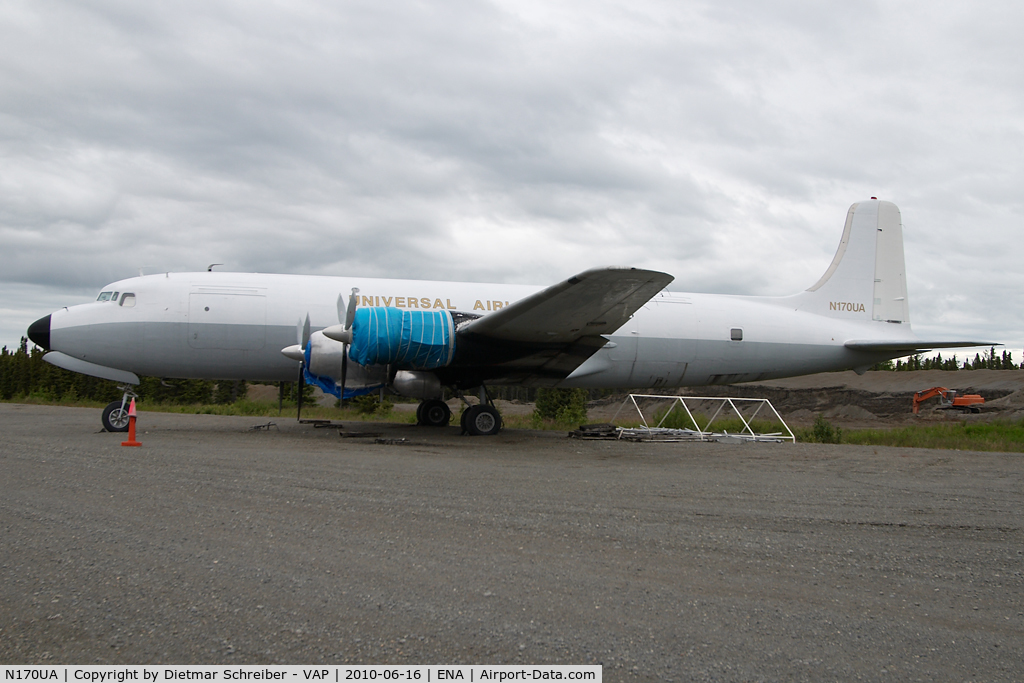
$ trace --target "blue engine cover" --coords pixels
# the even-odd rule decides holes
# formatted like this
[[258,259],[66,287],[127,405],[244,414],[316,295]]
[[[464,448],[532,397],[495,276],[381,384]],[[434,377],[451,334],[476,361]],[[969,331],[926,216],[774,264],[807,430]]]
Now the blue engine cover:
[[366,307],[356,309],[352,326],[353,337],[348,353],[351,360],[363,366],[393,364],[401,369],[428,370],[446,366],[451,362],[455,348],[454,322],[448,311],[412,311],[389,307]]

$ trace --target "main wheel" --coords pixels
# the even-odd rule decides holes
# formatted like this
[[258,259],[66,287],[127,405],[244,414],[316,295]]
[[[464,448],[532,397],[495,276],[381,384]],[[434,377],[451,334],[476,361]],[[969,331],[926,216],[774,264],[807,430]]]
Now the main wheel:
[[122,401],[118,400],[109,404],[103,411],[101,419],[104,429],[109,432],[127,432],[129,427],[128,407],[123,405]]
[[418,424],[429,426],[443,427],[449,424],[451,417],[451,411],[446,403],[438,399],[422,401],[417,411]]
[[464,415],[464,428],[471,435],[493,435],[498,433],[502,426],[501,416],[496,409],[488,405],[476,405],[468,409]]

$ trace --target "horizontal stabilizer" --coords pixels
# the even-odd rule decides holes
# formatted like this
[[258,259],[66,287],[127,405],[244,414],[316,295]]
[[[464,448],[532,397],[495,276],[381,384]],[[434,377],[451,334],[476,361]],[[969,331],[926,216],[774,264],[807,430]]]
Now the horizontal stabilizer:
[[856,340],[848,341],[843,345],[851,350],[864,351],[873,351],[891,353],[904,351],[909,354],[941,348],[984,347],[999,346],[1003,344],[992,342],[970,341],[942,341],[916,340],[890,340],[862,341]]
[[79,373],[124,384],[138,385],[140,381],[139,377],[134,373],[81,360],[57,351],[50,351],[43,356],[43,360],[57,367]]
[[673,276],[661,272],[622,267],[608,267],[588,270],[460,327],[459,334],[470,334],[508,341],[542,343],[568,343],[585,336],[590,337],[614,333],[639,309],[673,280]]

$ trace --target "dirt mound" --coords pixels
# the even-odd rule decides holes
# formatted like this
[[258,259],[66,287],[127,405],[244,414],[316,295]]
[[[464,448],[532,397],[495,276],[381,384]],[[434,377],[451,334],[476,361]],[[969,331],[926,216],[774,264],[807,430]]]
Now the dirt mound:
[[1000,398],[994,399],[990,401],[986,401],[985,407],[991,409],[1014,410],[1024,410],[1024,389],[1020,389]]
[[[862,375],[851,372],[827,373],[753,383],[719,386],[691,387],[678,390],[679,395],[766,398],[788,420],[797,425],[811,424],[819,413],[839,425],[855,427],[885,426],[923,420],[969,419],[973,421],[1024,417],[1024,371],[977,370],[973,371],[932,371],[868,372]],[[918,417],[912,416],[913,393],[935,386],[943,386],[964,393],[978,393],[986,400],[980,415],[963,416],[959,411],[939,409],[938,399],[932,399],[924,404]]]
[[877,419],[876,415],[859,406],[855,405],[846,404],[829,409],[823,413],[824,417],[831,419],[858,420],[870,420]]
[[1004,395],[1024,388],[1024,370],[982,370],[952,371],[928,370],[924,371],[869,371],[860,376],[852,371],[826,373],[759,382],[736,386],[761,386],[801,390],[829,388],[860,390],[875,394],[888,393],[913,393],[936,386],[940,386],[968,393],[978,393],[985,395],[986,391]]

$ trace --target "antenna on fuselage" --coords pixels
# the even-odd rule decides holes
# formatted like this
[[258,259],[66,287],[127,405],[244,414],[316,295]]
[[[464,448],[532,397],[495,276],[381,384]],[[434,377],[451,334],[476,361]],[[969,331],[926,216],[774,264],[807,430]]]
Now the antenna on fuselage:
[[225,264],[219,263],[213,263],[209,265],[208,264],[207,272],[212,272],[214,267],[217,266],[221,266]]

